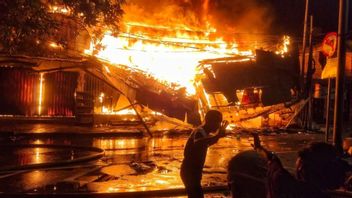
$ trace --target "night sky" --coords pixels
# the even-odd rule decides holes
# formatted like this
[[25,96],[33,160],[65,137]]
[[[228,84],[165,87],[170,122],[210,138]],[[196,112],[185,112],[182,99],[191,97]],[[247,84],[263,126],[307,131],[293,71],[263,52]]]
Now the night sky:
[[[269,0],[273,6],[276,14],[273,25],[273,32],[288,32],[297,35],[302,34],[303,26],[305,4],[305,0]],[[321,33],[324,33],[332,31],[337,31],[338,11],[338,0],[311,0],[311,7],[310,11],[314,17],[314,27],[319,29]],[[352,1],[349,6],[350,13],[352,13]],[[349,25],[350,29],[352,29],[351,25]]]

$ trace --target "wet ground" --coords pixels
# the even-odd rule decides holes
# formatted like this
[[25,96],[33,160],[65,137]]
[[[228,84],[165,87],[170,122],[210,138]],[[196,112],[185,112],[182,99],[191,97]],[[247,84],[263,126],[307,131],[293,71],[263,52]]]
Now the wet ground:
[[[107,136],[101,137],[73,133],[69,135],[51,137],[33,136],[0,136],[0,144],[22,145],[32,144],[65,145],[69,147],[51,148],[37,148],[33,146],[29,148],[22,146],[18,148],[11,146],[0,150],[0,159],[3,166],[11,167],[24,166],[46,162],[58,162],[70,160],[94,154],[94,151],[86,150],[85,147],[97,147],[105,150],[105,156],[99,160],[68,164],[58,166],[27,168],[23,170],[0,171],[0,192],[11,193],[75,193],[79,192],[112,193],[158,190],[175,190],[184,188],[179,176],[180,163],[183,157],[183,150],[188,134],[166,134],[155,138],[135,137],[111,137]],[[252,138],[245,133],[231,133],[209,149],[202,181],[204,187],[226,186],[226,167],[229,160],[240,151],[251,149]],[[278,153],[284,164],[289,170],[293,171],[296,155],[296,151],[313,141],[323,141],[323,134],[291,133],[273,133],[261,136],[264,146],[269,149]],[[85,148],[72,148],[68,146],[82,146]]]

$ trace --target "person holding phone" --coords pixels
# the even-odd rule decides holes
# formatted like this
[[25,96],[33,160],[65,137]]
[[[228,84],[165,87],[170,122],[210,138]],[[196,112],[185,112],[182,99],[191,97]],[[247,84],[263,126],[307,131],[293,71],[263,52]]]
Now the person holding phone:
[[344,186],[346,174],[350,169],[349,165],[339,157],[338,153],[334,146],[323,142],[313,142],[298,152],[296,163],[296,172],[294,176],[284,168],[279,158],[275,153],[268,150],[261,145],[258,134],[253,134],[254,140],[254,144],[253,146],[255,150],[263,155],[267,160],[267,192],[266,194],[267,198],[325,198],[330,197],[326,192],[330,190],[334,190]]

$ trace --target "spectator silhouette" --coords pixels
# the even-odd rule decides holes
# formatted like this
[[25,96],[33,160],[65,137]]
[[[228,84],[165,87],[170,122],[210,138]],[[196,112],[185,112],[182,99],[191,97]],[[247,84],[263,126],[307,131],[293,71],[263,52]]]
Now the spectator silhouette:
[[298,157],[296,163],[296,177],[294,177],[284,169],[279,159],[274,155],[269,159],[268,168],[268,198],[283,198],[287,197],[308,198],[318,198],[329,197],[324,191],[329,190],[333,190],[343,186],[348,166],[347,163],[338,158],[337,151],[333,146],[323,142],[315,142],[298,152]]
[[266,198],[266,191],[265,187],[266,183],[267,161],[260,155],[256,151],[252,150],[248,150],[239,153],[230,160],[228,166],[228,184],[231,191],[232,197],[237,198]]
[[[181,167],[180,175],[185,187],[188,197],[193,198],[200,198],[204,197],[203,191],[201,185],[202,171],[205,161],[208,147],[216,143],[220,138],[225,136],[225,132],[228,122],[226,121],[222,122],[222,114],[218,111],[214,110],[210,110],[206,113],[204,125],[200,126],[193,131],[187,141],[184,151],[184,158]],[[211,133],[215,133],[217,131],[219,132],[212,136]]]
[[[291,175],[283,166],[279,158],[273,153],[261,146],[258,135],[254,135],[254,147],[257,152],[257,156],[253,151],[245,151],[256,157],[254,158],[243,157],[246,155],[242,153],[230,160],[228,171],[229,182],[233,197],[237,198],[246,197],[257,197],[278,198],[324,198],[329,197],[325,191],[337,189],[343,185],[346,178],[346,173],[348,170],[348,166],[346,162],[338,158],[337,151],[333,146],[323,142],[316,142],[311,144],[307,147],[298,152],[298,157],[296,163],[296,176]],[[248,182],[242,185],[249,185],[241,188],[235,183],[240,183],[241,178],[238,173],[245,173],[250,171],[251,177],[247,177]],[[263,181],[263,175],[266,169],[260,168],[261,163],[259,155],[263,156],[267,161],[266,181],[264,182],[255,182],[258,181]],[[239,170],[235,168],[242,164],[247,164],[246,170]],[[253,191],[249,193],[247,189],[260,189],[255,191],[257,194],[256,196]],[[263,192],[262,188],[265,188],[266,193]]]

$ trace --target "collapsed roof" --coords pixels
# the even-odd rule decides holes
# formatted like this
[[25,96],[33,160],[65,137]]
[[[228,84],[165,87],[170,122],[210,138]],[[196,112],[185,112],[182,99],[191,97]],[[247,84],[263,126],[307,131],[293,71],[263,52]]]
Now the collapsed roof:
[[[205,89],[208,93],[217,92],[222,92],[229,102],[236,102],[237,99],[234,96],[236,90],[242,90],[248,88],[260,88],[262,91],[261,101],[264,106],[276,104],[289,101],[291,98],[291,90],[295,89],[296,91],[299,86],[299,64],[298,55],[290,55],[283,57],[272,52],[260,50],[256,50],[256,55],[255,59],[244,57],[204,60],[202,64],[206,78],[201,79]],[[211,73],[204,65],[210,65]]]

